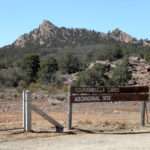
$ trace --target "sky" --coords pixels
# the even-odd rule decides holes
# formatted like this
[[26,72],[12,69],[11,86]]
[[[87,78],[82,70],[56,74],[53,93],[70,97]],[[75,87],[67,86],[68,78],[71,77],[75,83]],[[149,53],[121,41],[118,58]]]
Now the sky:
[[116,28],[119,28],[137,38],[146,38],[150,39],[150,0],[0,0],[0,47],[5,45],[10,44],[14,41],[21,35],[28,32],[37,27],[41,24],[44,19],[51,21],[54,24],[60,27],[63,26],[72,28],[73,27],[85,28],[103,32],[107,32],[112,30]]

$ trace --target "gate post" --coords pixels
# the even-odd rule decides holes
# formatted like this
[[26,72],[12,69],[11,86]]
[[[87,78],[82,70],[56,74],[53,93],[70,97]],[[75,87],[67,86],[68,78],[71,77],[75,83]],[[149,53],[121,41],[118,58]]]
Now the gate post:
[[27,91],[23,92],[24,93],[23,96],[24,97],[23,100],[23,105],[24,103],[23,107],[24,113],[24,117],[23,115],[24,119],[23,118],[24,122],[24,131],[26,132],[30,132],[31,130],[31,98],[30,93],[27,89]]
[[141,126],[145,126],[145,116],[146,102],[144,100],[141,104]]
[[69,131],[72,127],[72,108],[71,95],[71,87],[69,84],[68,89],[68,102],[67,115],[67,128]]
[[22,124],[25,131],[25,124],[26,120],[24,119],[26,119],[25,114],[25,91],[23,89],[22,96]]

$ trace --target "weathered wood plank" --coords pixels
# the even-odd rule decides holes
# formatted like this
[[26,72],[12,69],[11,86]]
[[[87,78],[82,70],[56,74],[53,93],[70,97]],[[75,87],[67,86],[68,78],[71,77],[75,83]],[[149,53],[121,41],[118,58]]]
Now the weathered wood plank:
[[114,93],[112,94],[97,94],[93,95],[87,94],[89,95],[85,94],[87,95],[72,95],[71,98],[71,102],[74,103],[78,103],[93,102],[108,102],[123,101],[148,101],[149,95],[147,94],[131,93]]
[[146,102],[144,101],[142,102],[141,103],[141,126],[145,126],[145,116]]
[[69,131],[72,127],[72,104],[70,92],[70,86],[68,86],[68,102],[67,115],[67,127]]
[[149,92],[149,87],[147,86],[136,86],[134,87],[71,87],[71,94],[83,94],[90,93],[88,94],[97,93],[145,93]]
[[46,120],[52,124],[56,127],[56,130],[60,132],[60,131],[63,132],[63,128],[65,128],[59,123],[51,117],[44,112],[40,109],[36,107],[36,106],[32,104],[31,106],[33,111],[34,111],[41,116]]

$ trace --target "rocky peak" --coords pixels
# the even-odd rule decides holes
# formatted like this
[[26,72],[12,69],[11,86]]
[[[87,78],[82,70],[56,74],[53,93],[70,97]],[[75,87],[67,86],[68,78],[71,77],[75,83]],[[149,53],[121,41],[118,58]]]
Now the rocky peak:
[[57,28],[54,24],[47,20],[42,20],[44,21],[40,24],[39,28],[43,30],[51,30]]
[[113,30],[112,29],[112,34],[115,34],[113,35],[118,36],[124,32],[122,31],[118,28],[117,28]]
[[35,34],[36,37],[41,41],[43,41],[39,43],[43,43],[44,44],[46,39],[47,41],[48,39],[53,37],[56,33],[57,28],[54,24],[47,20],[45,20],[41,23],[43,24],[40,24],[38,29],[36,30],[38,30],[38,34]]
[[130,35],[125,32],[122,31],[118,28],[114,29],[111,33],[110,31],[109,36],[115,40],[126,43],[130,43],[134,41],[136,39],[134,38]]
[[39,27],[31,31],[30,33],[26,34],[23,35],[18,38],[14,43],[15,46],[18,47],[23,47],[21,48],[26,47],[24,46],[28,43],[32,43],[31,42],[34,44],[35,43],[42,45],[45,44],[46,41],[51,38],[55,36],[57,29],[58,29],[54,24],[47,20],[43,20],[43,21],[39,26]]

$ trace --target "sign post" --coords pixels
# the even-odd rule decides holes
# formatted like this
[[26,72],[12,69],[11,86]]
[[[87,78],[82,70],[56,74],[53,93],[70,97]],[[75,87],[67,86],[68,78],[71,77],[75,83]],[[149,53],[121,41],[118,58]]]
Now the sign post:
[[67,110],[68,108],[67,113],[67,117],[68,115],[67,120],[67,127],[69,131],[72,127],[72,107],[71,94],[71,87],[72,86],[68,85],[68,106]]
[[146,106],[146,102],[144,101],[142,102],[141,103],[141,126],[145,126],[145,114]]

